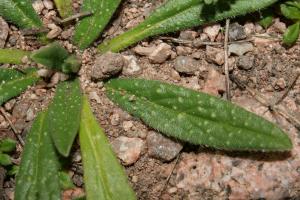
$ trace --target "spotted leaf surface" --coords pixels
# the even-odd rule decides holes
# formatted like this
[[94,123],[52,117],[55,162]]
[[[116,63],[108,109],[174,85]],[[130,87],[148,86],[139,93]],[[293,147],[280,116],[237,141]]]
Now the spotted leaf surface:
[[22,60],[25,56],[29,56],[30,54],[30,52],[17,49],[0,49],[0,63],[13,64],[22,64]]
[[30,55],[31,59],[38,63],[39,63],[49,68],[67,73],[74,73],[78,71],[80,67],[80,64],[76,57],[69,54],[66,49],[61,46],[58,42],[53,43],[41,48],[41,49],[37,50]]
[[72,15],[73,12],[72,7],[72,0],[54,0],[56,7],[59,13],[62,18],[65,18]]
[[284,151],[289,150],[293,147],[291,141],[285,133],[275,125],[260,117],[246,110],[231,103],[210,95],[193,91],[185,88],[163,83],[158,81],[153,81],[137,79],[116,79],[109,81],[106,85],[107,93],[110,99],[115,102],[124,109],[135,116],[141,118],[145,123],[167,135],[195,144],[198,144],[225,150],[250,150],[273,151]]
[[80,122],[81,107],[82,101],[82,95],[79,80],[75,79],[70,81],[61,82],[57,87],[55,96],[52,103],[49,107],[48,111],[47,122],[49,124],[48,131],[51,135],[58,152],[64,156],[68,156],[70,152],[73,143],[78,131]]
[[60,190],[58,174],[58,170],[59,166],[58,159],[57,155],[56,155],[54,146],[52,143],[50,135],[47,131],[47,124],[45,120],[46,116],[46,112],[44,112],[39,114],[39,115],[34,122],[30,131],[27,137],[26,144],[23,151],[22,156],[20,168],[16,179],[15,200],[59,200],[60,198]]
[[4,17],[7,20],[17,25],[21,28],[35,28],[40,27],[42,26],[42,22],[37,14],[33,8],[30,0],[1,0],[0,3],[0,16]]
[[121,0],[84,0],[82,6],[81,11],[89,11],[93,13],[93,15],[85,18],[79,21],[79,22],[75,29],[74,37],[73,39],[75,44],[81,49],[85,49],[97,39],[109,21],[119,4],[120,4]]
[[256,0],[252,1],[246,0],[224,1],[218,1],[207,5],[203,0],[169,0],[163,5],[154,11],[146,20],[136,27],[121,35],[101,44],[98,48],[101,52],[106,52],[108,51],[117,52],[147,37],[156,35],[180,30],[201,25],[206,23],[213,22],[253,12],[268,6],[277,1],[275,0]]
[[36,83],[39,79],[35,69],[30,68],[25,71],[25,73],[23,73],[13,69],[0,69],[0,106],[8,100],[20,94],[30,86]]
[[84,178],[87,200],[97,200],[101,199],[110,200],[119,200],[121,199],[132,200],[136,199],[133,191],[127,182],[127,178],[122,167],[119,163],[113,152],[109,143],[103,131],[99,126],[93,115],[91,108],[86,97],[84,97],[83,100],[82,114],[80,126],[80,143],[82,155],[84,172]]

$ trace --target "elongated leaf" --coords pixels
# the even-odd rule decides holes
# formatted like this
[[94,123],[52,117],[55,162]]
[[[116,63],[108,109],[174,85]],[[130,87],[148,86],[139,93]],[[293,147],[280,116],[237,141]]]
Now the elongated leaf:
[[136,79],[117,79],[109,81],[106,85],[107,93],[110,98],[128,112],[142,119],[148,125],[170,136],[195,144],[205,145],[219,149],[232,150],[251,150],[274,151],[283,151],[292,149],[292,144],[288,136],[276,126],[260,117],[245,110],[231,103],[209,95],[184,88],[155,81],[151,81]]
[[51,44],[40,49],[36,51],[31,54],[31,59],[38,63],[39,63],[49,68],[67,73],[74,73],[78,71],[80,67],[80,63],[79,62],[75,56],[70,56],[66,49],[61,46],[58,42],[55,42]]
[[82,98],[79,80],[75,79],[70,81],[61,82],[57,87],[55,96],[52,103],[49,107],[48,111],[47,122],[49,124],[48,131],[51,135],[58,152],[64,156],[68,156],[70,152],[72,145],[77,134],[79,129]]
[[56,7],[57,8],[59,13],[62,18],[65,18],[72,15],[73,12],[72,7],[72,0],[54,0]]
[[280,6],[282,14],[287,18],[293,20],[300,20],[300,3],[298,2],[299,3],[293,2],[285,2],[287,3],[282,3]]
[[12,164],[12,162],[10,156],[1,152],[0,153],[0,166],[7,166]]
[[93,16],[86,17],[80,21],[78,25],[76,26],[73,40],[76,45],[81,49],[85,49],[97,39],[109,21],[118,6],[121,1],[122,0],[84,0],[83,5],[81,11],[89,11],[93,12]]
[[5,139],[0,141],[0,152],[11,152],[11,151],[15,150],[16,146],[16,141],[9,138]]
[[51,140],[50,133],[46,131],[47,129],[47,125],[45,120],[46,116],[46,112],[41,112],[33,124],[31,129],[27,137],[26,144],[24,150],[22,154],[22,158],[20,168],[16,179],[15,200],[59,200],[60,198],[60,188],[59,183],[58,172],[59,165],[57,156],[55,152],[54,146]]
[[30,55],[30,52],[17,49],[0,49],[0,63],[15,64],[22,64],[22,58]]
[[7,20],[17,25],[21,28],[31,28],[40,27],[42,26],[42,22],[37,14],[33,8],[30,0],[1,0],[0,3],[0,16],[2,16]]
[[154,11],[146,20],[136,27],[125,33],[109,41],[102,43],[98,48],[100,52],[106,52],[108,51],[117,52],[147,37],[156,35],[180,30],[201,25],[207,23],[234,17],[258,10],[268,6],[277,1],[275,0],[256,0],[250,1],[246,0],[224,1],[219,1],[215,4],[205,5],[203,0],[170,0],[162,6]]
[[294,24],[288,27],[288,28],[284,34],[283,36],[283,40],[284,44],[289,45],[287,46],[291,46],[298,40],[300,31],[300,22],[298,22]]
[[38,74],[37,76],[36,70],[31,68],[32,69],[27,69],[24,74],[13,69],[0,69],[0,105],[1,105],[8,100],[18,95],[25,90],[30,86],[36,83],[39,79]]
[[80,128],[80,143],[82,155],[84,171],[84,178],[87,200],[98,200],[102,199],[109,200],[118,200],[122,199],[131,200],[135,199],[134,193],[128,183],[124,172],[113,152],[107,139],[103,131],[99,126],[97,122],[94,117],[86,97],[84,97],[83,100],[82,114]]
[[274,15],[274,13],[272,9],[270,8],[271,9],[267,9],[262,12],[261,21],[260,19],[259,24],[265,28],[266,29],[273,23]]

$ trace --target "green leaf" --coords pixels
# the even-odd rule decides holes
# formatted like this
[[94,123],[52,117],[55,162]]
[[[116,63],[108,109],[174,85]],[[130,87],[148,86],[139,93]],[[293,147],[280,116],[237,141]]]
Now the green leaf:
[[259,24],[265,28],[266,29],[273,23],[274,15],[273,11],[271,9],[267,9],[262,12],[261,21],[260,19]]
[[9,176],[13,176],[17,175],[17,174],[19,170],[19,166],[14,165],[9,169],[8,174]]
[[57,8],[59,13],[62,18],[65,18],[72,15],[73,12],[72,7],[72,0],[54,0],[56,7]]
[[291,46],[298,40],[300,31],[300,22],[298,22],[288,27],[286,31],[283,36],[283,43],[289,46]]
[[83,97],[83,103],[82,114],[80,128],[80,143],[82,155],[84,171],[84,178],[87,200],[97,200],[101,199],[110,200],[118,200],[122,199],[131,200],[135,199],[135,195],[133,191],[129,185],[125,174],[123,169],[119,163],[113,152],[109,143],[103,131],[99,126],[93,115],[93,114],[86,97]]
[[26,144],[23,151],[22,156],[20,168],[16,179],[15,200],[59,200],[60,198],[60,190],[58,172],[59,165],[57,156],[55,150],[54,146],[51,140],[50,133],[45,130],[47,130],[46,117],[46,112],[41,112],[34,122],[30,131],[27,137]]
[[300,20],[300,3],[292,2],[287,2],[280,5],[280,6],[282,14],[287,18],[293,20]]
[[225,1],[219,1],[215,4],[204,4],[204,0],[169,0],[163,5],[154,11],[146,20],[136,27],[121,35],[116,37],[109,41],[105,41],[97,48],[101,52],[109,52],[107,51],[117,52],[145,38],[152,36],[176,31],[201,25],[206,23],[213,22],[241,15],[267,7],[277,0],[257,0],[249,1],[245,0]]
[[86,48],[94,42],[99,36],[102,32],[112,16],[121,1],[122,0],[84,0],[82,6],[81,11],[90,11],[94,14],[91,16],[85,17],[84,19],[80,20],[78,24],[75,29],[74,37],[73,38],[74,42],[80,49],[84,49]]
[[25,71],[26,73],[24,74],[13,69],[0,69],[0,105],[1,105],[8,100],[18,95],[25,90],[31,85],[35,84],[39,79],[35,69],[31,68]]
[[17,49],[0,49],[0,63],[13,64],[22,64],[22,60],[25,56],[29,56],[30,54],[30,52]]
[[81,106],[82,102],[82,97],[79,80],[75,79],[76,80],[67,81],[59,83],[56,90],[56,94],[53,100],[53,103],[49,106],[47,120],[48,125],[49,123],[48,131],[51,135],[54,143],[59,153],[66,157],[69,155],[72,145],[76,136],[78,132],[80,121]]
[[62,171],[58,173],[60,174],[59,175],[60,185],[63,190],[71,189],[75,188],[75,185],[73,183],[71,177],[68,175],[69,174],[63,171]]
[[12,162],[10,156],[6,154],[4,154],[0,152],[0,165],[3,166],[7,166],[12,164]]
[[8,152],[6,153],[14,151],[16,147],[16,141],[9,138],[5,139],[0,141],[0,152]]
[[0,3],[0,16],[4,17],[7,20],[17,25],[21,28],[35,28],[40,27],[42,26],[42,22],[39,17],[36,13],[32,6],[32,1],[30,0],[1,0]]
[[288,136],[276,126],[261,117],[247,111],[246,110],[231,103],[210,95],[198,92],[181,87],[164,83],[157,81],[153,81],[137,79],[118,79],[111,80],[106,84],[106,88],[109,98],[131,114],[142,119],[145,123],[167,135],[192,143],[226,150],[253,151],[259,150],[264,151],[286,151],[292,149],[292,143]]
[[61,46],[58,42],[53,42],[53,43],[36,51],[31,54],[31,59],[38,63],[39,63],[49,68],[67,73],[75,73],[79,71],[80,67],[80,63],[76,57],[72,55],[69,55],[69,54],[66,49]]

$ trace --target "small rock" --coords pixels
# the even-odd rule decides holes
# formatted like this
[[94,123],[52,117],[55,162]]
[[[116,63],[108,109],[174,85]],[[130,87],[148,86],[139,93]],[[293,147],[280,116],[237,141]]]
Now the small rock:
[[185,56],[191,54],[192,52],[192,48],[188,47],[181,46],[177,46],[176,49],[177,55],[181,56]]
[[240,69],[249,70],[254,66],[255,58],[253,55],[244,55],[242,56],[241,56],[238,58],[237,65]]
[[62,39],[69,39],[72,35],[73,29],[69,28],[71,29],[68,29],[62,32],[61,35]]
[[284,78],[280,78],[276,80],[274,84],[274,88],[278,90],[283,90],[286,86],[286,80],[285,82]]
[[254,33],[255,29],[255,25],[251,22],[247,22],[246,24],[245,22],[244,29],[247,36],[248,36]]
[[93,91],[89,93],[89,99],[91,100],[95,100],[99,105],[101,102],[101,100],[97,93],[98,92]]
[[53,73],[54,72],[48,69],[39,69],[37,72],[39,76],[40,77],[47,78],[51,77],[51,76]]
[[165,62],[171,55],[171,46],[165,43],[162,43],[158,45],[155,49],[149,56],[150,61],[153,63],[155,63],[160,64]]
[[119,125],[120,121],[120,115],[117,113],[115,113],[111,115],[110,118],[111,125],[115,126]]
[[163,161],[170,161],[176,157],[182,149],[183,148],[182,144],[181,144],[170,139],[156,132],[152,131],[151,130],[148,134],[146,141],[147,141],[148,151],[149,155],[155,158],[159,159]]
[[249,52],[253,51],[254,47],[252,43],[247,42],[243,43],[239,43],[231,44],[228,46],[228,51],[230,55],[231,53],[236,55],[241,56],[248,52]]
[[47,33],[47,38],[52,39],[57,38],[55,37],[59,36],[62,31],[62,29],[54,24],[48,24],[48,28],[51,30]]
[[21,101],[23,102],[20,102],[14,106],[12,113],[12,114],[16,119],[20,119],[25,117],[28,109],[29,109],[29,105],[30,107],[29,103],[25,102]]
[[206,57],[207,61],[212,62],[219,65],[223,65],[225,61],[224,57],[225,53],[224,55],[224,50],[222,49],[217,48],[209,46],[207,46],[206,49]]
[[54,7],[53,2],[49,0],[44,0],[43,3],[45,7],[49,10],[53,9]]
[[6,111],[11,111],[14,106],[16,102],[16,99],[12,99],[10,100],[4,104],[4,107]]
[[124,121],[123,124],[123,128],[127,133],[130,129],[131,131],[131,129],[133,126],[134,125],[132,121]]
[[199,66],[198,61],[190,57],[186,56],[178,56],[175,60],[175,67],[174,65],[175,70],[181,73],[189,74],[193,74],[198,70]]
[[237,23],[232,23],[234,24],[230,24],[229,28],[228,37],[229,35],[229,40],[232,41],[241,40],[246,38],[247,37],[245,31],[244,27],[240,25]]
[[42,10],[44,9],[44,5],[42,1],[40,0],[35,0],[37,1],[33,1],[32,5],[35,11],[39,14],[41,14]]
[[96,63],[92,66],[91,73],[91,78],[98,81],[101,80],[106,79],[117,74],[121,72],[123,67],[125,63],[125,61],[122,55],[115,53],[114,53],[109,52],[102,55],[96,57],[95,62]]
[[207,79],[205,83],[205,85],[203,89],[204,92],[211,94],[216,96],[219,95],[219,92],[223,92],[226,90],[225,85],[225,76],[221,74],[217,71],[213,69],[210,69],[208,73]]
[[0,18],[0,48],[4,48],[6,40],[7,40],[8,35],[9,31],[9,27],[5,20],[1,17]]
[[141,72],[141,68],[137,61],[137,58],[135,56],[131,55],[129,56],[123,56],[123,57],[125,60],[126,65],[124,67],[122,73],[125,75],[136,75],[140,73]]
[[197,32],[188,30],[184,31],[181,31],[180,34],[179,38],[185,40],[194,40],[196,38],[197,34]]
[[130,138],[122,136],[117,138],[111,143],[112,145],[112,147],[116,153],[118,157],[119,158],[123,161],[124,165],[130,165],[135,163],[139,158],[143,149],[145,143],[142,139],[138,138]]
[[26,121],[32,121],[35,117],[34,110],[31,108],[29,108],[26,113]]
[[280,33],[284,33],[285,32],[287,28],[285,23],[279,21],[281,20],[278,18],[277,18],[272,26],[275,30],[276,31]]
[[149,56],[156,48],[156,46],[144,47],[139,45],[133,49],[134,52],[140,55],[147,56]]
[[206,26],[203,30],[203,32],[207,34],[210,39],[210,41],[212,41],[213,42],[217,36],[221,28],[222,27],[218,24],[217,24],[210,26]]

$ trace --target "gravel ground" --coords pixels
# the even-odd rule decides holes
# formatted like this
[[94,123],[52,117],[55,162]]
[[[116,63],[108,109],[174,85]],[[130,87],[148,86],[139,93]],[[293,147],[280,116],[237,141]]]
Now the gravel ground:
[[[288,49],[282,46],[278,39],[287,27],[277,18],[271,27],[265,30],[259,25],[250,21],[232,21],[229,31],[229,72],[238,80],[248,87],[248,90],[231,81],[230,87],[233,102],[275,123],[289,134],[295,147],[290,153],[276,153],[266,154],[254,152],[243,153],[224,152],[191,145],[165,137],[114,105],[105,95],[103,81],[111,77],[134,77],[150,79],[171,83],[225,98],[224,51],[222,43],[224,39],[223,30],[224,24],[214,24],[145,40],[118,54],[96,55],[96,49],[92,47],[80,53],[71,43],[74,24],[63,27],[57,26],[51,18],[57,14],[51,0],[36,0],[33,6],[43,19],[44,24],[51,30],[48,34],[48,38],[55,38],[71,52],[81,57],[83,65],[80,71],[80,78],[83,89],[90,99],[94,113],[109,138],[116,153],[127,172],[130,181],[139,199],[192,199],[282,199],[286,198],[295,199],[300,198],[300,150],[299,131],[292,119],[300,119],[300,78],[290,90],[289,87],[299,71],[300,57],[300,43]],[[37,112],[47,107],[54,94],[56,83],[67,78],[59,73],[52,73],[44,69],[43,73],[47,78],[18,97],[9,101],[3,106],[7,115],[24,139]],[[163,1],[145,0],[125,0],[105,32],[96,43],[100,43],[103,38],[111,38],[137,25]],[[27,50],[37,49],[41,45],[35,40],[25,38],[17,28],[0,18],[0,47],[12,47]],[[71,199],[84,193],[83,187],[81,158],[77,143],[74,147],[72,156],[73,168],[69,172],[77,189],[64,191],[63,199]],[[271,110],[255,99],[256,94],[261,94],[270,103],[275,102],[288,90],[288,94],[279,104],[285,112],[291,113],[294,118],[284,116]],[[0,139],[6,137],[15,138],[8,122],[0,114]],[[4,199],[13,199],[14,179],[10,178],[3,181]],[[14,156],[16,164],[20,161],[21,149],[19,145]],[[24,58],[24,65],[18,67],[36,66]],[[73,8],[78,11],[81,2],[74,1]],[[0,185],[2,181],[2,169],[0,169]],[[257,91],[254,97],[250,91]],[[166,179],[171,175],[168,184]],[[8,64],[1,67],[10,67]]]

